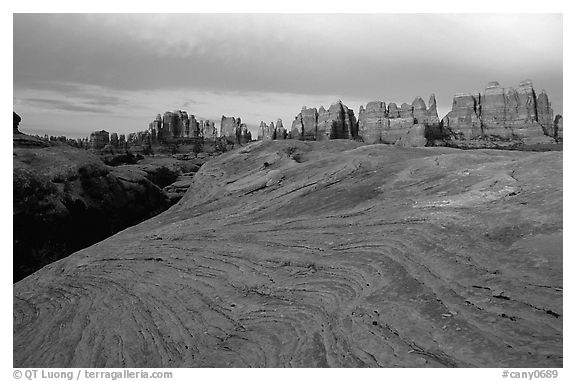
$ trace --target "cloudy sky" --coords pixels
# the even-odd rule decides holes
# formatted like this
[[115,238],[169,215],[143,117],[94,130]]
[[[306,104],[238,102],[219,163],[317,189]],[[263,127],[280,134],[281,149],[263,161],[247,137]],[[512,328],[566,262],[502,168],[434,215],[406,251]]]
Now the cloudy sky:
[[219,121],[222,115],[240,117],[255,131],[261,119],[268,122],[281,118],[288,127],[302,106],[328,106],[339,98],[357,113],[360,105],[372,100],[410,102],[418,95],[427,101],[431,93],[437,94],[440,118],[449,112],[454,93],[481,91],[489,81],[498,80],[504,87],[515,86],[524,79],[532,79],[536,90],[546,89],[556,113],[562,113],[562,16],[557,14],[490,15],[402,14],[176,14],[165,15],[142,14],[15,14],[13,18],[14,90],[14,110],[23,116],[21,130],[28,133],[52,134],[82,137],[97,129],[126,133],[145,129],[156,114],[180,108],[203,119]]

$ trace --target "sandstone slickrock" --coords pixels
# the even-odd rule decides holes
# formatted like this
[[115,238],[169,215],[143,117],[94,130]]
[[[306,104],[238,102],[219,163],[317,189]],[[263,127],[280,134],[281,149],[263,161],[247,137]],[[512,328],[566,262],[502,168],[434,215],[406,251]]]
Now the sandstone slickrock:
[[164,213],[46,267],[13,285],[13,367],[26,367],[537,367],[563,367],[562,178],[562,154],[441,148],[404,148],[379,144],[367,145],[349,140],[318,142],[286,140],[253,143],[213,159],[199,170],[183,200]]

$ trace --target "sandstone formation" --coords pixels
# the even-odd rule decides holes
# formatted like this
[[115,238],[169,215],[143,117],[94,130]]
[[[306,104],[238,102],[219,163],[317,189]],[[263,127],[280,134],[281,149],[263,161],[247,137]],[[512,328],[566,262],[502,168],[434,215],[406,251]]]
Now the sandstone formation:
[[291,139],[310,140],[343,139],[354,139],[357,135],[357,123],[353,111],[348,109],[340,100],[330,106],[327,111],[322,105],[320,109],[303,107],[300,113],[295,118],[292,125],[291,134]]
[[563,119],[562,115],[556,115],[556,116],[553,123],[554,127],[554,137],[558,140],[563,140]]
[[454,97],[452,109],[442,120],[442,127],[448,140],[453,144],[459,146],[478,145],[482,146],[483,141],[499,141],[524,144],[547,143],[554,140],[547,136],[553,136],[552,110],[547,95],[543,91],[537,98],[531,81],[522,81],[518,88],[502,88],[498,82],[490,82],[483,93],[473,94],[459,94]]
[[381,143],[382,135],[383,131],[389,129],[389,121],[387,116],[386,103],[379,101],[372,101],[367,104],[366,107],[360,106],[358,118],[358,134],[365,143],[372,144]]
[[118,134],[116,133],[112,133],[110,136],[110,143],[114,148],[118,148],[119,146],[119,141]]
[[295,139],[302,140],[303,134],[303,121],[302,112],[300,112],[295,118],[292,124],[290,132],[290,137],[291,139]]
[[301,115],[302,125],[302,140],[316,140],[317,133],[317,129],[318,113],[316,108],[308,108],[304,107],[301,111],[302,117]]
[[237,130],[237,142],[241,145],[247,144],[248,143],[252,140],[251,133],[248,129],[246,124],[242,122]]
[[217,136],[217,131],[214,122],[207,120],[206,121],[202,121],[200,122],[202,127],[202,135],[205,140],[212,141],[216,140]]
[[264,137],[267,132],[268,128],[267,124],[261,120],[258,131],[257,140],[264,140]]
[[103,130],[99,131],[95,131],[90,134],[89,143],[90,143],[90,147],[94,149],[101,149],[105,147],[110,141],[109,134],[106,130]]
[[[288,138],[288,133],[284,127],[281,119],[278,118],[275,126],[273,121],[269,125],[262,121],[260,123],[258,134],[258,140],[283,140]],[[302,134],[299,131],[298,134]]]
[[280,119],[277,119],[276,127],[276,131],[275,138],[278,140],[283,140],[287,138],[287,131],[284,127],[282,121],[282,119],[278,118]]
[[317,140],[328,139],[354,139],[357,135],[357,122],[353,111],[351,110],[340,101],[338,101],[330,106],[329,110],[325,110],[322,106],[318,114]]
[[276,129],[273,122],[271,122],[268,126],[265,122],[261,121],[260,123],[259,130],[258,139],[261,140],[272,140],[276,139]]
[[[189,114],[185,111],[181,110],[176,110],[172,112],[165,112],[163,116],[159,113],[156,117],[149,125],[147,131],[142,131],[150,136],[150,142],[154,144],[160,144],[189,139],[190,140],[196,140],[204,137],[204,121],[200,121],[196,119],[195,115]],[[214,139],[213,133],[207,133],[207,139]]]
[[119,143],[118,141],[119,148],[124,149],[125,149],[127,144],[126,141],[125,134],[120,134],[119,137]]
[[404,102],[399,110],[395,103],[390,103],[387,109],[385,102],[379,101],[369,102],[365,107],[360,107],[358,122],[358,137],[366,143],[371,144],[382,143],[416,147],[422,146],[441,138],[440,122],[437,113],[435,96],[431,95],[428,108],[421,97],[416,97],[411,105]]
[[164,213],[50,265],[13,285],[13,367],[443,367],[540,368],[563,367],[562,152],[531,152],[404,148],[380,144],[368,145],[349,140],[315,142],[278,140],[253,143],[215,158],[200,168],[183,199]]
[[554,113],[547,94],[543,89],[537,99],[537,119],[539,123],[542,127],[544,132],[547,136],[554,137]]
[[231,143],[237,143],[238,139],[237,135],[239,135],[239,131],[241,123],[241,119],[233,117],[227,117],[223,115],[221,119],[220,130],[220,136],[225,138]]

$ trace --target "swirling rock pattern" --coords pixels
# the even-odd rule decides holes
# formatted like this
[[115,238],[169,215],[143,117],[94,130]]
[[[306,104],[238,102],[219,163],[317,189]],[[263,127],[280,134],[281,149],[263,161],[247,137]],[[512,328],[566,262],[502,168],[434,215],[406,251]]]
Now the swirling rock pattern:
[[445,148],[407,148],[342,141],[309,142],[287,141],[257,142],[221,156],[201,167],[184,198],[166,212],[40,270],[14,285],[14,367],[531,367],[562,366],[562,156],[560,152],[462,151]]

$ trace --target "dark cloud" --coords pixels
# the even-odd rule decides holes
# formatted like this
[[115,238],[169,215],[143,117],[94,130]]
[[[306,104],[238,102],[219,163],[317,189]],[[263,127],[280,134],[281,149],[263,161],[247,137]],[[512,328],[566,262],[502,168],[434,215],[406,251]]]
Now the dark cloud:
[[28,105],[51,109],[76,112],[103,113],[108,113],[111,111],[104,108],[79,104],[77,102],[71,101],[50,99],[32,98],[27,98],[23,100]]
[[[246,107],[265,108],[278,100],[273,96],[261,96],[257,94],[299,94],[284,115],[293,115],[305,104],[302,96],[319,101],[311,106],[329,103],[339,98],[345,102],[352,99],[410,102],[418,95],[426,99],[434,92],[441,109],[450,107],[453,93],[482,90],[489,81],[497,80],[504,86],[513,86],[530,77],[538,89],[546,88],[556,111],[562,112],[562,15],[418,15],[356,14],[228,15],[224,14],[142,15],[14,14],[14,81],[15,101],[26,92],[27,98],[48,99],[44,96],[30,96],[30,91],[46,91],[56,95],[54,106],[63,110],[90,112],[116,112],[120,109],[145,108],[138,103],[141,94],[155,91],[194,92],[211,92],[213,102],[220,95],[224,114],[229,99],[246,94],[245,101],[257,100],[261,103]],[[203,101],[190,95],[164,107],[195,108],[200,113],[214,114]],[[145,110],[152,115],[163,111]],[[329,93],[336,99],[324,99]],[[265,119],[275,120],[276,114]]]

